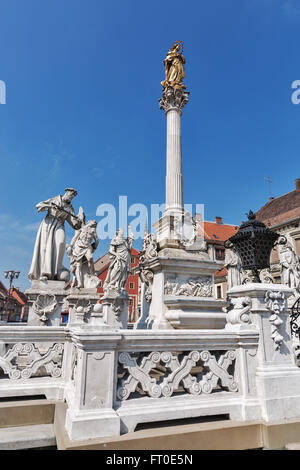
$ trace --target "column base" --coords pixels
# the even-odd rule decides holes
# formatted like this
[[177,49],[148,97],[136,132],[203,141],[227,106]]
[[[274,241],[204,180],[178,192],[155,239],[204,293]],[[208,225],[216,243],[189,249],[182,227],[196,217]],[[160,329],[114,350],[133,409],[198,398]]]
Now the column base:
[[105,437],[116,436],[120,436],[120,418],[113,409],[106,409],[94,411],[76,411],[68,409],[66,415],[65,427],[71,441],[82,440]]

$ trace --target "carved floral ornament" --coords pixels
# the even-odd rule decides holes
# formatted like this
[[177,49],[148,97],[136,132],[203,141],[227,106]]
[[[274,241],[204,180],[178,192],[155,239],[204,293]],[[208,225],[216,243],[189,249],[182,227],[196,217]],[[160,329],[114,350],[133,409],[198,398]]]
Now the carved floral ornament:
[[[215,354],[208,351],[196,351],[198,350],[183,354],[180,358],[172,352],[152,352],[147,356],[139,358],[132,357],[130,353],[126,352],[119,353],[119,362],[123,369],[127,369],[127,374],[119,381],[119,385],[117,391],[117,396],[119,400],[125,400],[129,398],[131,394],[141,389],[146,394],[153,398],[159,398],[160,396],[169,397],[178,391],[180,384],[186,392],[195,395],[206,394],[210,394],[217,388],[225,389],[231,392],[236,392],[238,389],[238,384],[232,375],[228,372],[228,368],[232,365],[236,358],[235,351],[226,351],[222,354]],[[160,377],[159,381],[151,375],[151,371],[156,369],[160,371],[165,368],[165,375]],[[191,375],[191,369],[199,364],[202,372],[196,376]]]
[[265,296],[265,301],[267,309],[271,311],[271,316],[270,314],[269,320],[271,324],[271,337],[274,342],[274,349],[276,350],[280,349],[280,347],[283,341],[283,336],[279,333],[279,329],[283,322],[279,315],[284,310],[285,304],[285,297],[283,292],[276,291],[276,292],[268,290]]

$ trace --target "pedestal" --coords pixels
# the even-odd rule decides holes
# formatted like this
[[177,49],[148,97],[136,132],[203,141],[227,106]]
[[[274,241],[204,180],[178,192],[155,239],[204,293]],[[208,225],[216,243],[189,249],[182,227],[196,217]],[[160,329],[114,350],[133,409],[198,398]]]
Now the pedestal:
[[24,293],[27,295],[29,304],[28,325],[33,326],[61,326],[61,313],[65,307],[65,300],[69,292],[66,288],[66,283],[63,281],[48,281],[33,280],[30,288]]
[[122,336],[113,332],[100,334],[90,329],[75,326],[70,328],[70,334],[74,350],[70,380],[66,393],[66,398],[68,406],[65,425],[66,429],[71,440],[82,440],[112,436],[120,435],[120,419],[113,407],[117,376],[115,365],[116,361],[116,345]]
[[228,304],[224,301],[217,300],[215,296],[214,279],[214,272],[220,267],[220,263],[208,259],[203,255],[188,253],[188,251],[168,248],[158,252],[158,257],[148,262],[146,267],[153,272],[152,299],[149,309],[149,316],[147,327],[153,329],[204,329],[213,328],[220,329],[224,328],[226,315],[222,309]]
[[96,288],[72,288],[70,292],[66,299],[68,303],[69,307],[69,313],[68,326],[81,326],[88,325],[96,327],[103,325],[103,306],[99,303],[100,299],[99,293],[98,293]]
[[103,317],[106,325],[115,329],[127,329],[128,313],[128,306],[130,298],[127,291],[118,292],[112,289],[108,289],[105,293],[101,300],[103,305]]
[[300,417],[300,370],[295,364],[291,336],[289,311],[287,305],[288,298],[293,294],[293,290],[281,284],[264,284],[254,283],[235,287],[226,292],[235,306],[240,302],[240,316],[236,307],[229,315],[227,329],[240,329],[245,325],[255,327],[259,333],[259,342],[256,361],[255,381],[256,391],[261,407],[261,417],[266,421],[273,421],[284,419]]

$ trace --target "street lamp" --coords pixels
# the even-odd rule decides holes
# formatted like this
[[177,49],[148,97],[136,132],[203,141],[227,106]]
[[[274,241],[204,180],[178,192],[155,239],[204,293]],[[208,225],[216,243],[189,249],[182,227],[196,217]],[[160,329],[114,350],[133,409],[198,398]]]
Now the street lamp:
[[240,256],[242,264],[242,268],[245,270],[251,270],[254,275],[254,282],[260,282],[259,271],[270,267],[270,255],[275,242],[280,235],[266,227],[264,223],[256,219],[256,215],[250,210],[248,217],[248,221],[242,223],[237,233],[228,240],[233,244],[233,245]]
[[18,278],[20,274],[20,271],[8,270],[6,271],[4,271],[4,277],[7,279],[9,279],[9,285],[8,294],[6,300],[5,311],[5,315],[7,315],[7,321],[8,319],[8,304],[9,302],[11,289],[13,280]]

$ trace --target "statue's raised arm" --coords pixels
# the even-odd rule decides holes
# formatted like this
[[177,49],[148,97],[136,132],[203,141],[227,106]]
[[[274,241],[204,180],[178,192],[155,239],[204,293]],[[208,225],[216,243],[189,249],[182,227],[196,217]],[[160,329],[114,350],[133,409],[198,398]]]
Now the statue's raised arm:
[[67,282],[70,277],[70,271],[62,265],[65,251],[65,228],[64,226],[66,219],[73,228],[78,229],[82,225],[84,216],[83,212],[76,216],[71,203],[72,199],[77,195],[77,191],[72,188],[65,188],[65,195],[59,195],[38,203],[36,207],[39,213],[47,211],[47,214],[41,223],[38,231],[35,243],[31,267],[28,275],[31,280],[62,280]]

